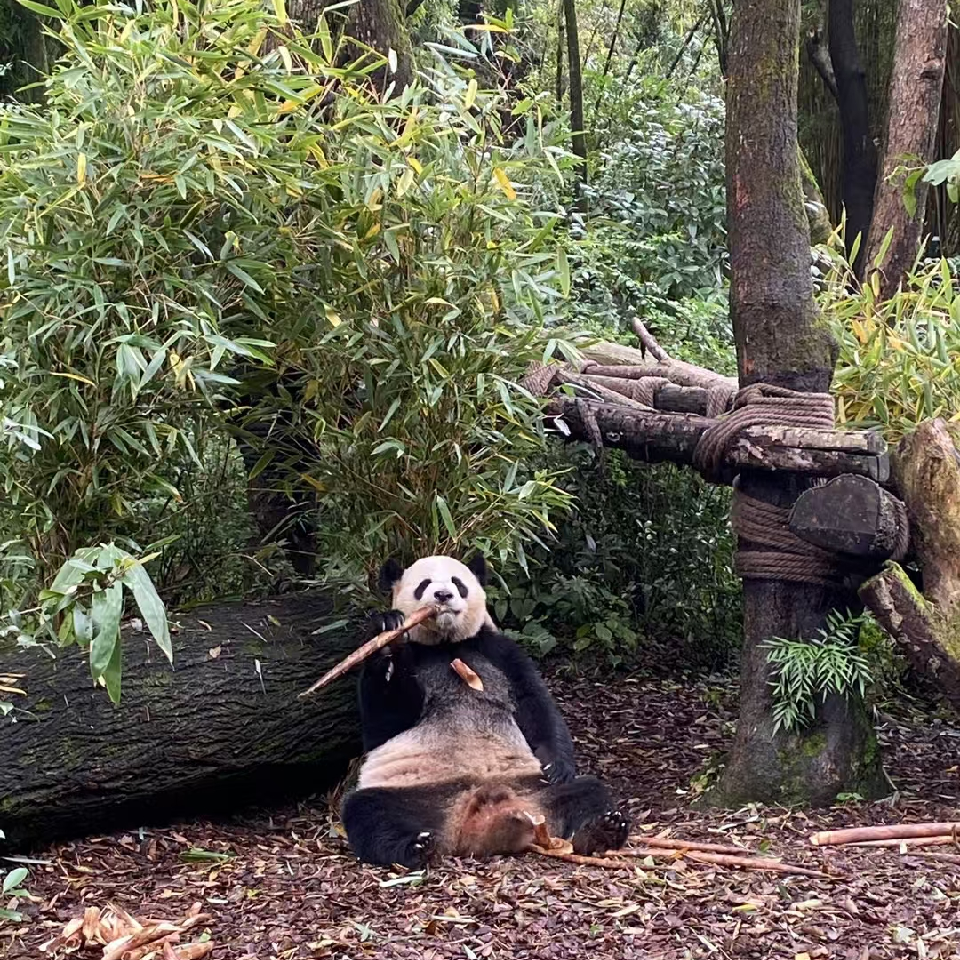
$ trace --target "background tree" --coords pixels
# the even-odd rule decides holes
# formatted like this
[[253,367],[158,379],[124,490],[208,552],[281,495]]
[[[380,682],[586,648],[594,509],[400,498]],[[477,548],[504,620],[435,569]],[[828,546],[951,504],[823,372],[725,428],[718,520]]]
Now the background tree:
[[886,243],[890,232],[889,246],[879,265],[881,295],[886,298],[898,287],[913,264],[918,252],[926,209],[927,185],[922,176],[926,166],[935,159],[934,150],[938,135],[947,45],[947,6],[944,0],[901,0],[897,30],[883,158],[883,173],[877,184],[872,223],[866,245],[867,265],[872,270]]
[[582,65],[581,61],[579,35],[575,0],[563,0],[563,11],[566,36],[570,105],[570,115],[572,131],[572,148],[579,161],[575,169],[574,182],[574,192],[578,196],[587,179],[587,147],[583,99]]

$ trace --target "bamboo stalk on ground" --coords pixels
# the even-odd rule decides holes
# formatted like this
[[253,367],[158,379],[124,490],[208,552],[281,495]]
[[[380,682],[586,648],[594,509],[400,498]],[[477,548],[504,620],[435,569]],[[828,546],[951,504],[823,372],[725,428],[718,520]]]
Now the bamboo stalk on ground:
[[822,831],[814,834],[810,839],[811,845],[818,846],[843,845],[863,841],[891,839],[896,840],[931,837],[954,837],[960,834],[960,823],[942,822],[929,822],[895,825],[885,825],[851,828],[833,831]]
[[952,845],[960,847],[956,838],[951,836],[942,836],[911,838],[892,838],[855,842],[846,845],[861,848],[882,848],[903,847],[910,848],[931,846]]
[[722,844],[704,841],[682,840],[677,838],[661,837],[647,837],[639,835],[630,838],[651,847],[655,847],[671,849],[691,850],[724,854],[740,855],[751,854],[752,850],[730,844]]

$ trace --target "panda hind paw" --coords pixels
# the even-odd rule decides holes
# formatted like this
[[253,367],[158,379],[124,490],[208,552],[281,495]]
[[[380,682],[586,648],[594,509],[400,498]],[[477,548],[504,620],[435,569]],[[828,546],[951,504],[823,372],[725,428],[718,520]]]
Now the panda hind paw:
[[627,842],[629,831],[629,822],[621,812],[615,809],[607,812],[589,821],[577,830],[572,839],[574,852],[588,855],[622,848]]
[[436,851],[437,845],[435,836],[430,831],[422,831],[411,845],[411,859],[414,869],[424,869],[433,857]]

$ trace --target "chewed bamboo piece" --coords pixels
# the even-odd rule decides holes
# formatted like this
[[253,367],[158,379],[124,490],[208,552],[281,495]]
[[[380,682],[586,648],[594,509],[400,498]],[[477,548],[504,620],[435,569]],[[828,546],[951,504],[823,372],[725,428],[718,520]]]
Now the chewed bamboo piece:
[[815,846],[842,845],[863,841],[891,839],[899,840],[906,839],[945,836],[949,837],[960,834],[960,823],[941,822],[872,826],[820,832],[813,835],[809,841]]
[[484,687],[481,679],[477,673],[467,664],[458,658],[451,661],[451,667],[471,689],[478,691],[483,691]]
[[438,609],[435,605],[427,605],[415,611],[406,618],[399,628],[382,632],[350,654],[336,665],[305,691],[299,694],[300,698],[313,694],[350,670],[374,653],[401,637],[406,632],[426,620],[436,616]]

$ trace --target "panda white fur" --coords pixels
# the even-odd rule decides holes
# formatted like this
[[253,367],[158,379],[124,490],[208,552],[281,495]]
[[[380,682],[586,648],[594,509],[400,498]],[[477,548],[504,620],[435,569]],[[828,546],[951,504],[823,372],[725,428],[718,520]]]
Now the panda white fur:
[[[431,853],[480,856],[517,852],[530,844],[534,817],[545,816],[553,835],[571,837],[578,852],[623,845],[628,827],[601,782],[592,777],[576,777],[572,742],[568,729],[531,659],[512,641],[497,630],[487,610],[483,586],[486,570],[482,556],[466,565],[452,558],[435,556],[419,560],[405,570],[390,561],[381,572],[381,585],[392,592],[394,610],[372,617],[366,628],[370,635],[398,626],[406,616],[428,602],[441,606],[440,615],[409,632],[408,641],[365,663],[359,685],[364,745],[367,753],[356,790],[345,798],[342,814],[349,841],[360,858],[374,863],[422,866]],[[459,657],[481,676],[485,690],[476,692],[463,683],[450,664]]]

